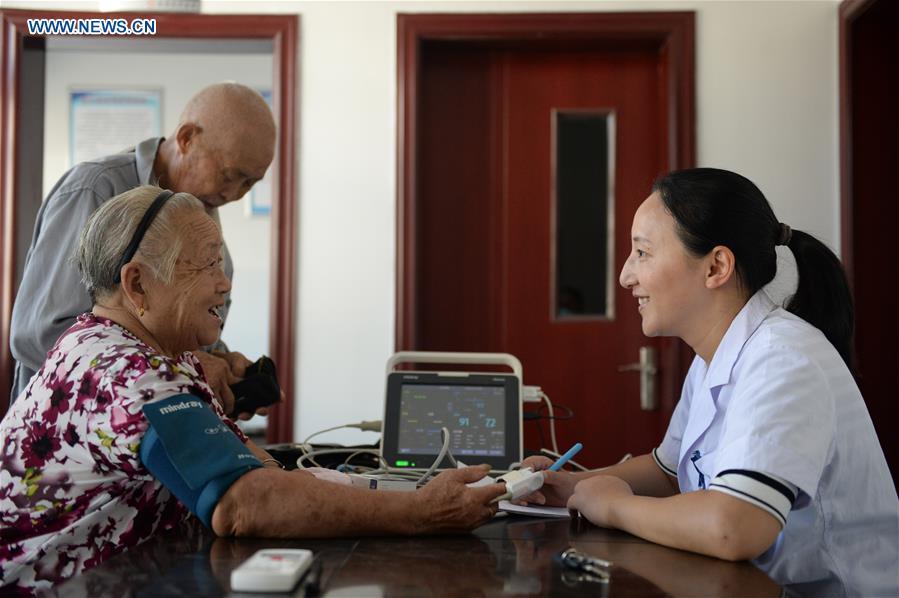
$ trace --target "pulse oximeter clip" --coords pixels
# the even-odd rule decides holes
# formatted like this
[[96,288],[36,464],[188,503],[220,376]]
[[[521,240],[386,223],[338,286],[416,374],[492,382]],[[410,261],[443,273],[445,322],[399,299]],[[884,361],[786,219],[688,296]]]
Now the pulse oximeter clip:
[[538,490],[543,486],[544,480],[543,472],[535,472],[530,467],[517,470],[511,471],[497,478],[497,482],[505,482],[507,492],[496,499],[495,502],[502,500],[517,500],[529,495]]

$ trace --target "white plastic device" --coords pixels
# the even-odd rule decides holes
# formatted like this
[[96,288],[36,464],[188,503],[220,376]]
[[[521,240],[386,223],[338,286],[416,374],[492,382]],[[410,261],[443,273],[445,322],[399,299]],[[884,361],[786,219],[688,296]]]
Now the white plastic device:
[[415,491],[417,488],[417,483],[413,480],[395,477],[380,475],[349,474],[352,486],[374,490],[403,491]]
[[507,493],[512,495],[507,499],[512,500],[516,500],[532,493],[541,488],[544,482],[544,477],[542,472],[535,472],[530,468],[524,468],[511,471],[499,477],[497,481],[505,481]]
[[542,391],[541,387],[537,386],[524,385],[522,388],[522,392],[521,399],[523,403],[538,403],[542,401],[541,397]]
[[258,551],[251,557],[231,572],[231,591],[261,592],[286,592],[292,590],[298,581],[309,568],[313,560],[313,552],[306,549],[264,549]]

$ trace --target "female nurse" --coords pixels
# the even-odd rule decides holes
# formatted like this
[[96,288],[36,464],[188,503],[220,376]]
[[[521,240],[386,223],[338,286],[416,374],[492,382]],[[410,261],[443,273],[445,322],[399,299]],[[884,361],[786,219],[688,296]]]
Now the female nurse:
[[[674,172],[660,179],[633,217],[632,250],[620,273],[620,283],[634,294],[646,336],[677,336],[696,351],[664,440],[652,452],[600,471],[577,474],[547,471],[543,491],[531,500],[567,506],[597,525],[621,529],[651,541],[728,560],[752,559],[777,582],[817,595],[899,596],[899,501],[872,423],[850,369],[853,317],[851,296],[839,260],[821,241],[779,222],[761,191],[749,180],[730,171],[705,168]],[[787,245],[795,257],[799,278],[797,291],[784,307],[774,304],[762,288],[776,276],[776,245]],[[534,457],[525,463],[544,469],[550,461]]]

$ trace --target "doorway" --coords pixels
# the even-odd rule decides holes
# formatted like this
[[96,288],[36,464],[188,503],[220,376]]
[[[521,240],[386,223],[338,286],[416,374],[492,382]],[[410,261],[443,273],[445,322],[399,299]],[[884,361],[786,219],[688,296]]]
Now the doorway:
[[[270,170],[276,175],[271,186],[271,223],[267,236],[270,241],[268,320],[254,325],[268,327],[267,353],[279,364],[279,379],[288,399],[269,415],[266,435],[269,442],[291,441],[293,433],[292,397],[293,393],[294,323],[296,257],[295,146],[296,64],[298,17],[291,15],[210,15],[165,13],[142,15],[156,20],[156,36],[142,38],[123,50],[121,46],[129,40],[91,37],[92,51],[119,54],[123,51],[182,52],[189,60],[191,52],[238,52],[251,46],[270,47],[271,99],[278,125],[277,156]],[[6,411],[13,366],[9,348],[9,327],[11,311],[36,216],[43,198],[42,185],[45,95],[51,91],[44,78],[48,70],[47,47],[67,45],[76,50],[77,37],[58,38],[27,35],[27,19],[39,18],[110,19],[115,18],[134,19],[134,14],[2,10],[0,16],[2,35],[2,97],[0,107],[3,123],[0,144],[0,226],[2,233],[2,259],[0,263],[0,417]],[[154,80],[152,67],[139,70],[147,73],[146,86],[163,83]],[[202,78],[188,76],[184,89]],[[59,101],[58,89],[49,100]]]
[[[526,385],[539,385],[555,404],[567,407],[578,416],[557,426],[559,448],[583,441],[582,463],[593,467],[611,464],[626,453],[645,453],[659,442],[675,405],[691,354],[677,340],[644,338],[633,297],[617,283],[618,272],[630,251],[630,220],[659,174],[694,165],[693,13],[609,13],[549,15],[398,15],[400,95],[397,350],[502,351],[514,354],[523,362]],[[633,368],[643,347],[657,355],[654,394]],[[531,450],[550,446],[547,426],[525,424],[525,447]]]

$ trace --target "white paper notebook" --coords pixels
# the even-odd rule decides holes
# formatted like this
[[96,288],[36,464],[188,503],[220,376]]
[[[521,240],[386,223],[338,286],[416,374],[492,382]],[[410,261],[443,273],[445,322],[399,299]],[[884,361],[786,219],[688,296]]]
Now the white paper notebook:
[[514,504],[509,501],[504,500],[499,502],[499,511],[506,512],[512,514],[525,515],[534,517],[557,518],[570,518],[570,513],[568,509],[564,507],[549,507],[537,505],[533,505],[521,506]]

